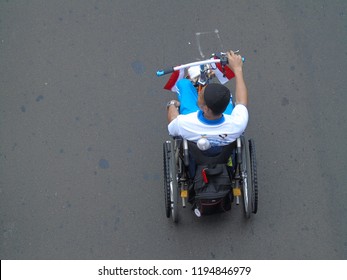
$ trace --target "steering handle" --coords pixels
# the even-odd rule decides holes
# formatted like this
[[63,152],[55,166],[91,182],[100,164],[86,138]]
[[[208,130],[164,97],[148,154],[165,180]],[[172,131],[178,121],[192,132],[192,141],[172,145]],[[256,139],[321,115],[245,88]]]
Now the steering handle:
[[171,67],[169,68],[160,70],[159,69],[156,73],[158,77],[168,74],[169,74],[175,71],[174,68],[175,67]]
[[[187,68],[194,66],[196,66],[214,63],[226,63],[223,65],[226,65],[228,61],[227,58],[222,56],[222,58],[214,58],[206,60],[200,61],[198,61],[182,65],[173,67],[170,67],[166,69],[162,69],[157,71],[156,74],[159,77],[173,72],[179,70]],[[242,61],[245,62],[245,57],[242,57]]]

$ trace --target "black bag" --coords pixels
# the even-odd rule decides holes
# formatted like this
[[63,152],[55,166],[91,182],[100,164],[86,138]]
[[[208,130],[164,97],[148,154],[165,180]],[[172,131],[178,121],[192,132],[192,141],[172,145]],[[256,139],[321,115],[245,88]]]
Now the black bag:
[[213,165],[198,165],[197,167],[196,174],[194,180],[194,190],[195,194],[194,199],[194,204],[195,212],[198,216],[211,214],[219,212],[223,212],[227,211],[231,209],[231,182],[226,164],[217,164]]

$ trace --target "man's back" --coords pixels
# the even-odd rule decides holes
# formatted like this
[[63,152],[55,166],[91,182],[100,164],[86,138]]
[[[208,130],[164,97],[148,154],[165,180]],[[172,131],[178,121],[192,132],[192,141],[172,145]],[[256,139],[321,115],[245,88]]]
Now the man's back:
[[244,131],[248,122],[248,109],[243,105],[240,104],[235,107],[230,115],[223,114],[221,118],[214,120],[205,119],[203,112],[199,111],[185,115],[180,115],[171,122],[168,127],[170,135],[175,136],[180,136],[190,141],[197,142],[201,137],[207,138],[212,146],[221,146],[229,144],[237,139]]

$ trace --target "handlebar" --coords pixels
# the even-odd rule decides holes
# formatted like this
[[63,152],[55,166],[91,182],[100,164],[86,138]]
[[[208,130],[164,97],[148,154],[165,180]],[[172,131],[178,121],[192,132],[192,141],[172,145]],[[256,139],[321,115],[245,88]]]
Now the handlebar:
[[164,70],[159,70],[157,71],[157,75],[158,77],[167,74],[171,73],[175,71],[187,68],[194,66],[197,66],[212,63],[219,63],[220,61],[220,59],[208,59],[210,60],[198,61],[194,62],[178,66],[172,67]]
[[156,74],[157,74],[158,77],[171,73],[175,71],[174,68],[175,67],[173,67],[166,69],[158,70]]
[[[158,77],[171,73],[175,71],[187,68],[194,66],[198,66],[207,64],[216,63],[221,63],[222,60],[225,64],[225,61],[227,64],[227,60],[219,58],[218,58],[207,59],[209,60],[198,61],[194,62],[178,66],[172,67],[165,69],[158,70],[156,73]],[[245,62],[245,57],[242,57],[242,61]]]

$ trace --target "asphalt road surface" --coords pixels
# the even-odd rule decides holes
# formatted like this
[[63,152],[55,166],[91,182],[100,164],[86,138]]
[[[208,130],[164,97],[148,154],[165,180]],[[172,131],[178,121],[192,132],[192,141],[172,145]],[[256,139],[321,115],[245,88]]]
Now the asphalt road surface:
[[[347,58],[347,1],[227,1],[105,1],[52,1],[0,1],[0,259],[295,259],[347,259],[347,174],[346,170],[347,144],[346,82]],[[231,212],[201,219],[196,218],[190,209],[180,209],[180,222],[176,225],[166,218],[164,211],[162,163],[162,144],[167,138],[165,103],[174,98],[174,94],[163,90],[167,77],[158,78],[155,74],[158,68],[190,62],[200,57],[196,39],[196,32],[211,32],[218,30],[224,50],[237,49],[247,58],[244,68],[250,102],[250,120],[246,135],[256,142],[260,192],[258,213],[245,221],[241,207],[233,206]],[[233,90],[233,80],[229,85]]]

